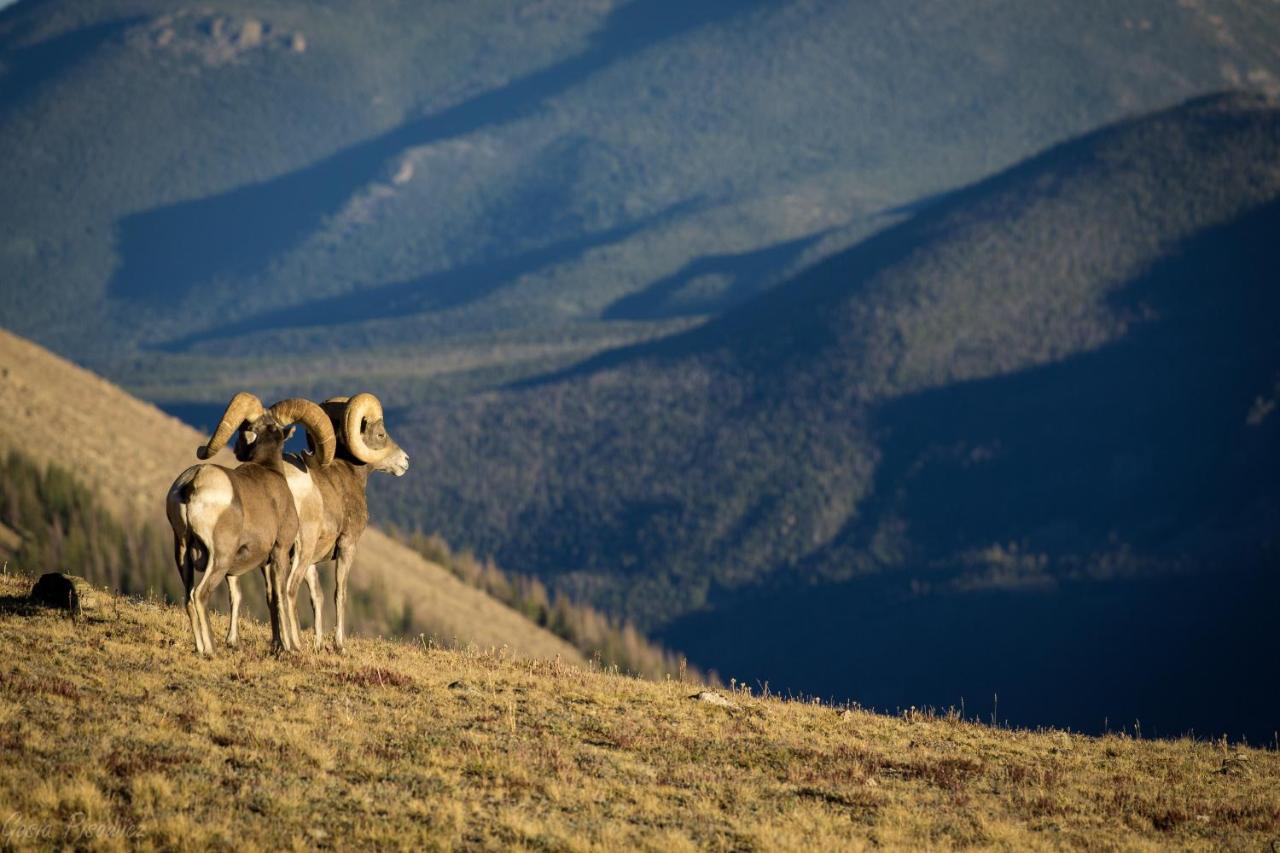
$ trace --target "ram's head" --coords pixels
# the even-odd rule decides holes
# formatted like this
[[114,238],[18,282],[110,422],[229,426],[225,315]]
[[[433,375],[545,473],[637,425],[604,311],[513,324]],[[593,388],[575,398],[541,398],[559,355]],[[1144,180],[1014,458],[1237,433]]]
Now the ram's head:
[[388,434],[385,427],[382,405],[373,394],[362,393],[352,397],[337,397],[326,400],[322,405],[344,442],[348,453],[357,462],[369,465],[374,470],[390,473],[398,477],[406,473],[409,467],[409,456]]

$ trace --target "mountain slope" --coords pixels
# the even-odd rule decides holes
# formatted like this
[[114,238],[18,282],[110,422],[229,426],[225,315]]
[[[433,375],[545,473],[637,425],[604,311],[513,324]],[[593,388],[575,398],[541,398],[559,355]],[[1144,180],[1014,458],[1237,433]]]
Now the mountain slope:
[[346,656],[270,657],[265,627],[253,625],[237,653],[201,662],[178,641],[186,627],[180,609],[114,598],[81,623],[24,604],[31,580],[0,575],[0,745],[0,816],[15,847],[65,837],[81,846],[176,847],[330,845],[337,847],[699,849],[829,849],[1003,846],[1017,849],[1210,847],[1259,848],[1280,831],[1280,756],[1275,751],[1200,741],[1155,741],[1001,729],[921,712],[895,717],[737,691],[725,696],[733,707],[689,700],[701,688],[673,681],[654,683],[546,661],[513,662],[498,656],[355,638]]
[[[1153,636],[1178,636],[1178,618],[1215,579],[1261,594],[1278,550],[1277,419],[1271,416],[1280,369],[1274,232],[1280,221],[1280,111],[1270,99],[1236,95],[1204,99],[1097,132],[955,194],[699,329],[678,337],[600,357],[554,378],[456,403],[421,407],[406,416],[409,438],[435,474],[396,502],[407,517],[423,518],[514,565],[645,621],[706,666],[799,688],[909,703],[957,701],[954,682],[937,681],[926,644],[884,659],[874,671],[853,665],[855,649],[881,646],[868,621],[805,617],[815,599],[892,603],[904,635],[927,621],[929,593],[962,610],[956,596],[985,589],[981,618],[995,627],[1026,603],[1008,590],[1085,597],[1119,595],[1121,611],[1179,576],[1176,612],[1154,616]],[[1158,710],[1157,695],[1191,703],[1191,689],[1142,692],[1165,676],[1139,673],[1133,705],[1175,731],[1216,720],[1264,733],[1275,719],[1244,697],[1216,717],[1206,701]],[[1109,697],[1079,697],[1035,674],[1021,689],[1049,691],[1027,719],[1100,727]],[[1276,645],[1253,632],[1260,611],[1237,614],[1243,634],[1221,639],[1245,671]],[[1032,639],[1035,624],[1009,618],[1002,639],[1054,654],[1067,623]],[[968,653],[969,697],[990,695],[982,650],[960,642]],[[773,615],[768,630],[755,630],[762,608]],[[953,619],[927,634],[943,643]],[[1210,629],[1231,616],[1225,606],[1210,619]],[[1112,578],[1133,581],[1121,595]]]
[[[208,438],[98,377],[17,336],[0,329],[0,407],[7,413],[0,421],[0,450],[17,447],[41,464],[56,464],[74,472],[107,506],[126,522],[157,522],[165,526],[163,498],[176,475],[195,462],[194,449]],[[482,647],[508,646],[518,655],[579,661],[582,657],[573,647],[416,554],[371,527],[363,537],[352,576],[353,588],[377,596],[381,605],[398,613],[410,609],[415,628],[448,641],[472,642]],[[214,460],[222,464],[236,464],[226,449]],[[74,573],[75,567],[59,567]]]
[[813,2],[786,4],[707,2],[385,4],[379,13],[283,2],[44,1],[17,4],[0,12],[0,188],[0,323],[53,347],[155,401],[211,403],[252,370],[269,390],[319,391],[292,382],[337,351],[357,360],[353,372],[390,400],[438,397],[567,364],[601,348],[664,334],[749,298],[794,270],[892,222],[904,206],[1001,169],[1048,145],[1124,116],[1230,85],[1272,90],[1280,77],[1280,14],[1250,2],[1133,0],[1098,10],[1075,3]]

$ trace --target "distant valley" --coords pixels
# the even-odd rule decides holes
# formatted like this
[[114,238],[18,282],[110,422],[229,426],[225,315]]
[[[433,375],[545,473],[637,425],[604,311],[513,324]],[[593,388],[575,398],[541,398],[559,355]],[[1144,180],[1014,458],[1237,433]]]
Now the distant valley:
[[[1222,713],[1227,688],[1198,717],[1162,713],[1169,703],[1185,709],[1203,686],[1170,684],[1154,665],[1182,645],[1230,662],[1215,675],[1245,691],[1268,689],[1241,676],[1275,648],[1264,630],[1280,542],[1280,421],[1272,416],[1280,381],[1280,308],[1274,236],[1280,222],[1280,111],[1269,100],[1239,96],[1204,99],[1064,144],[1003,175],[963,190],[713,322],[678,337],[599,357],[554,378],[406,413],[409,430],[434,474],[386,511],[423,519],[606,606],[634,616],[705,666],[790,687],[893,705],[927,693],[935,702],[990,701],[1004,649],[1047,666],[1007,681],[1025,696],[1015,718],[1095,728],[1123,706],[1168,730]],[[1104,678],[1123,667],[1127,686],[1081,702],[1059,668]],[[1257,734],[1270,718],[1241,699],[1232,719]]]

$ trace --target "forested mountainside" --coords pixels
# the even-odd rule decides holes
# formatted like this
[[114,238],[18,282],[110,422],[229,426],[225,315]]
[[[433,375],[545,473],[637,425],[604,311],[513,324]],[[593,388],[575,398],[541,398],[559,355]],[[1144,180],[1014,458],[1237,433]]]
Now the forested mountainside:
[[327,3],[24,0],[0,12],[0,324],[49,346],[156,403],[217,405],[250,376],[263,392],[327,394],[329,381],[362,382],[388,400],[432,400],[568,364],[603,348],[669,333],[740,302],[901,216],[914,203],[1004,169],[1052,144],[1126,116],[1229,86],[1274,90],[1280,75],[1280,13],[1252,2],[1135,0],[1100,7],[1067,2],[965,4],[933,0],[864,3],[578,2],[381,3],[376,9]]
[[[1201,652],[1247,664],[1276,645],[1255,634],[1262,610],[1211,605],[1211,600],[1255,601],[1276,557],[1279,512],[1276,402],[1280,389],[1280,330],[1274,233],[1280,222],[1280,111],[1270,99],[1236,95],[1202,99],[1055,147],[1019,167],[941,199],[908,221],[813,267],[770,293],[682,336],[609,354],[555,376],[461,402],[418,407],[407,416],[410,440],[433,473],[385,511],[429,519],[449,537],[465,533],[476,547],[640,620],[720,672],[774,674],[775,681],[883,701],[912,695],[907,655],[926,666],[915,685],[937,684],[937,701],[954,701],[952,680],[928,681],[982,638],[1044,653],[1072,643],[1108,606],[1128,613],[1153,656],[1168,637],[1203,632]],[[1150,669],[1134,677],[1139,701],[1162,675]],[[1103,653],[1080,638],[1072,655]],[[1013,617],[1038,612],[1040,624]]]

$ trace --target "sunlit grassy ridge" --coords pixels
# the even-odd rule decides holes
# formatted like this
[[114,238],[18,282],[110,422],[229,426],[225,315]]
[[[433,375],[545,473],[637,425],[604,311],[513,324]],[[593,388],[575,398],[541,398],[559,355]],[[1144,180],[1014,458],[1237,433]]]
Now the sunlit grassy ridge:
[[[452,650],[356,638],[347,655],[268,656],[266,627],[250,624],[240,648],[200,662],[191,651],[186,616],[177,608],[113,597],[78,625],[61,614],[20,604],[32,580],[8,575],[0,580],[0,819],[9,831],[65,833],[68,826],[110,828],[125,835],[77,839],[94,847],[363,846],[547,849],[844,849],[871,846],[1125,847],[1260,848],[1280,833],[1280,756],[1272,751],[1187,740],[1167,742],[994,729],[977,723],[918,714],[896,717],[738,692],[725,693],[733,708],[692,700],[699,687],[674,681],[653,683],[554,661],[516,662],[500,651]],[[0,844],[21,848],[39,844],[12,835]]]

